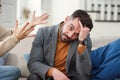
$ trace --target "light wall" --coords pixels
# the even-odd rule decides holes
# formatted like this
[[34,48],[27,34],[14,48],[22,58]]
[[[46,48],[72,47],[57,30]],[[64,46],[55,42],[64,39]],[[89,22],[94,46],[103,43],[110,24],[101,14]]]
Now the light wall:
[[[48,25],[50,25],[57,24],[65,19],[65,17],[71,15],[73,12],[74,11],[77,9],[84,9],[85,5],[85,0],[38,0],[40,1],[39,4],[35,3],[36,4],[32,3],[32,1],[34,2],[35,0],[21,0],[23,1],[22,4],[24,3],[25,6],[27,3],[27,7],[31,8],[32,10],[34,9],[38,9],[35,11],[39,12],[37,11],[41,10],[41,12],[48,12],[50,16],[48,20]],[[92,37],[107,36],[120,36],[120,22],[96,22],[94,21],[96,16],[96,14],[94,13],[88,13],[90,14],[92,19],[93,19],[94,27],[92,31],[91,30],[91,35]]]
[[[17,18],[21,23],[22,24],[26,22],[26,21],[30,21],[31,18],[33,14],[33,12],[34,10],[36,14],[35,15],[37,16],[41,14],[41,0],[17,0]],[[23,12],[24,14],[24,9],[25,9],[30,12],[28,14],[29,17],[27,18],[26,19],[24,15]]]
[[59,22],[64,20],[66,16],[68,16],[72,14],[73,12],[74,11],[79,8],[79,0],[52,0],[52,10],[51,8],[52,14],[52,23],[54,24],[59,23]]
[[[50,16],[49,24],[56,24],[65,19],[65,17],[71,14],[74,10],[79,9],[84,9],[85,0],[51,0],[50,3],[52,3],[47,5],[49,10],[48,13],[49,11],[51,18]],[[92,31],[91,30],[91,35],[92,37],[107,36],[120,36],[120,22],[95,22],[95,20],[96,14],[94,13],[88,13],[90,14],[94,24],[94,27]]]
[[91,32],[91,36],[94,37],[107,36],[120,36],[120,22],[95,22],[96,14],[94,13],[89,13],[89,14],[91,17],[93,21],[94,26]]

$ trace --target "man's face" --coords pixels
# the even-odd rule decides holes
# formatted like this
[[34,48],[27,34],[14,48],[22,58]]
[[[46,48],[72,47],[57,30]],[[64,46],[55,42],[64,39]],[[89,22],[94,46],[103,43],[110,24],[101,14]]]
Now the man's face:
[[63,42],[66,42],[74,40],[78,38],[80,32],[80,28],[79,19],[77,18],[73,20],[69,20],[69,18],[64,21],[64,25],[61,30],[60,37]]

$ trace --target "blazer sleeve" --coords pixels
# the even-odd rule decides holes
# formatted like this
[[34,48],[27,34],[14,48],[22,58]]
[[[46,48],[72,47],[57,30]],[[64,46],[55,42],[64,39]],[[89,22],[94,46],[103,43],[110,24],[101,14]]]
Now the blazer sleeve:
[[40,77],[44,80],[46,80],[45,77],[46,79],[46,75],[47,71],[52,67],[50,66],[49,66],[45,63],[44,58],[45,56],[43,47],[44,45],[44,35],[45,37],[44,32],[46,31],[42,31],[44,30],[40,28],[39,31],[38,31],[36,36],[33,42],[32,47],[30,54],[30,58],[28,62],[28,68],[31,74],[32,73],[33,73]]
[[86,48],[84,52],[80,55],[78,51],[77,50],[76,59],[76,68],[78,72],[81,76],[81,80],[89,80],[90,78],[91,73],[90,75],[91,71],[91,63],[90,56],[92,45],[90,37],[88,35],[88,37],[85,42],[86,46]]
[[5,29],[4,27],[0,26],[0,56],[4,55],[6,53],[14,47],[19,41],[16,37],[17,36],[12,35],[12,31],[10,30]]

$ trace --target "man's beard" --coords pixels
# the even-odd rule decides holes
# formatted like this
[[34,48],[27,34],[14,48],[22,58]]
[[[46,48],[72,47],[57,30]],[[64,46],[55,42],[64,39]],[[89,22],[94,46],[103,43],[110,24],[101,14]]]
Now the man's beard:
[[[60,40],[64,42],[70,42],[74,40],[69,37],[64,33],[63,34],[61,30],[60,35]],[[67,38],[62,38],[64,36]]]

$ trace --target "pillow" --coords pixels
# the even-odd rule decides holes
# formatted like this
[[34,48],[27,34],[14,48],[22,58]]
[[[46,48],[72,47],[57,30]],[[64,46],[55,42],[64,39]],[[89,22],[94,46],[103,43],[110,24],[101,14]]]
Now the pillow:
[[29,53],[25,53],[27,54],[24,54],[24,58],[26,61],[27,63],[29,59]]
[[4,65],[9,54],[8,52],[7,54],[6,54],[1,57],[0,58],[0,66],[3,66]]
[[0,57],[0,66],[3,66],[5,62],[3,57]]

